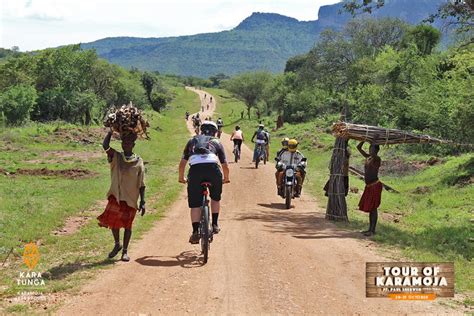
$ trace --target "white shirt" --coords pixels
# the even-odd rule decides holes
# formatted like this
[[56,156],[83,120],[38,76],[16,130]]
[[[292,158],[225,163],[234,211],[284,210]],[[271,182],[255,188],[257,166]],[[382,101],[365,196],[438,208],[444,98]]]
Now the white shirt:
[[291,164],[297,165],[301,162],[304,157],[302,153],[298,151],[297,151],[293,153],[289,151],[284,151],[280,156],[280,162],[286,165],[293,165]]

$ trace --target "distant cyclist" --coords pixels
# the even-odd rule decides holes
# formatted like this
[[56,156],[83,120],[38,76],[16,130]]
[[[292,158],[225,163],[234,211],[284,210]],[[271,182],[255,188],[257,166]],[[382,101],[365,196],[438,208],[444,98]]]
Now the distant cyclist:
[[[253,158],[253,162],[255,162],[257,157],[257,150],[258,146],[263,146],[265,149],[266,144],[268,141],[268,136],[266,132],[264,130],[264,125],[260,123],[257,130],[252,137],[251,141],[256,143],[254,150]],[[254,141],[255,137],[257,139]]]
[[222,119],[220,116],[216,122],[218,129],[217,136],[219,139],[222,133],[222,128],[224,124]]
[[199,113],[194,117],[193,124],[195,131],[196,134],[200,134],[199,133],[201,122],[201,120],[199,116]]
[[[179,182],[188,184],[187,188],[188,198],[188,204],[191,209],[191,219],[193,230],[189,240],[190,244],[198,244],[200,237],[198,232],[201,216],[202,194],[201,182],[211,182],[210,192],[212,216],[213,233],[217,234],[220,230],[218,222],[222,189],[222,183],[229,183],[229,171],[223,146],[215,136],[217,132],[217,126],[214,122],[204,121],[201,126],[201,135],[194,136],[186,145],[179,167]],[[184,176],[186,165],[189,162],[190,167],[188,177]],[[219,161],[222,166],[223,175],[219,166]]]
[[186,111],[185,116],[186,120],[190,119],[189,118],[189,114],[190,115],[188,111]]

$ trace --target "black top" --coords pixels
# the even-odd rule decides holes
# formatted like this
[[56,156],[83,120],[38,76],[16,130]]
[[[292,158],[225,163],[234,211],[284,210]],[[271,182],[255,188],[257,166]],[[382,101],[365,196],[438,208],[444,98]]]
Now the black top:
[[[210,139],[209,144],[209,148],[208,146],[209,151],[217,156],[221,164],[225,163],[227,162],[223,145],[220,143],[218,139],[214,137]],[[182,159],[189,160],[189,159],[193,154],[194,156],[194,149],[195,143],[196,143],[192,137],[187,143],[183,152]]]

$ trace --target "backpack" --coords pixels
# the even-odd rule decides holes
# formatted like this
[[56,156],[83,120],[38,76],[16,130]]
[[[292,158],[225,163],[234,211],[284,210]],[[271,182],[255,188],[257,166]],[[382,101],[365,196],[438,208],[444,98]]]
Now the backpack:
[[211,149],[215,148],[213,144],[211,144],[213,139],[215,139],[215,138],[211,136],[202,135],[198,135],[193,138],[192,154],[203,155],[214,153],[215,149],[214,151]]
[[265,132],[263,130],[261,131],[257,131],[256,138],[259,140],[267,140],[268,138]]

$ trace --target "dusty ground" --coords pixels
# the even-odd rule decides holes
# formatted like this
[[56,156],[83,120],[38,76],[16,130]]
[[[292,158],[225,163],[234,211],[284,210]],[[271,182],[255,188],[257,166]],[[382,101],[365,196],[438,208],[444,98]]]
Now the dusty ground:
[[[84,315],[217,314],[329,314],[333,315],[402,314],[454,314],[453,310],[444,309],[438,302],[407,302],[365,298],[365,262],[370,261],[388,261],[372,251],[369,242],[359,239],[359,234],[340,229],[324,220],[324,214],[314,199],[305,193],[295,204],[295,208],[284,210],[283,200],[276,195],[274,181],[274,169],[272,165],[263,166],[257,170],[252,167],[250,149],[244,146],[241,163],[231,165],[231,183],[225,186],[220,223],[222,230],[212,244],[209,261],[206,265],[202,265],[199,246],[187,243],[191,228],[185,193],[145,237],[132,245],[129,251],[132,260],[128,263],[119,263],[114,269],[102,271],[95,280],[82,288],[80,294],[70,298],[57,313],[61,315]],[[222,140],[230,157],[232,148],[228,135],[223,134]]]
[[8,173],[4,170],[0,168],[0,172],[10,176],[22,175],[37,176],[58,176],[67,178],[72,179],[77,179],[95,176],[97,174],[87,169],[71,168],[70,169],[52,170],[47,168],[31,169],[22,169],[20,168],[13,172]]

